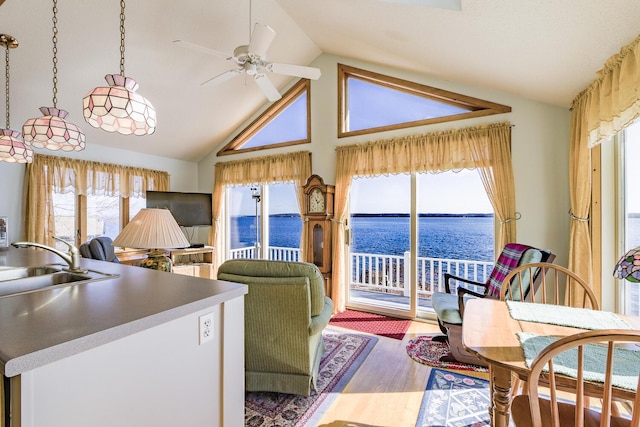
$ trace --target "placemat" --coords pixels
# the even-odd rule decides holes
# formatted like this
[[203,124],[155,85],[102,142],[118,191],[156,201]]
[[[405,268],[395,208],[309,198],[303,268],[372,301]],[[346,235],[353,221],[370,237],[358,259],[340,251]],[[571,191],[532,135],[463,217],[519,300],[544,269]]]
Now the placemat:
[[[630,390],[636,390],[640,365],[640,351],[619,348],[615,348],[612,381],[613,385]],[[607,353],[607,345],[589,344],[584,346],[584,377],[586,381],[604,382]],[[526,365],[530,367],[533,360],[543,349],[553,342],[558,340],[558,337],[546,336],[524,332],[518,332],[517,334],[524,352]],[[577,347],[561,353],[553,358],[554,371],[577,379],[577,362],[578,352]],[[543,371],[549,371],[546,367]]]
[[555,305],[553,304],[544,304],[513,301],[508,300],[506,303],[512,318],[516,320],[557,325],[591,330],[608,329],[631,329],[630,325],[614,313],[596,310]]

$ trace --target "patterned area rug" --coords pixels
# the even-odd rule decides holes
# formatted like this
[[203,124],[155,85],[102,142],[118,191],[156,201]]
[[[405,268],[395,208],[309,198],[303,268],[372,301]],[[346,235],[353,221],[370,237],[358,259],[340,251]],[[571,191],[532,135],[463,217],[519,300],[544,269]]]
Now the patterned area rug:
[[488,411],[490,404],[489,381],[453,372],[432,368],[421,406],[416,427],[449,426],[459,426],[476,427],[491,425]]
[[264,426],[285,426],[289,427],[316,426],[324,411],[335,399],[343,389],[377,342],[377,338],[363,335],[343,333],[334,329],[325,329],[323,336],[324,343],[327,349],[321,360],[316,390],[307,397],[280,393],[264,392],[247,392],[245,403],[245,426],[255,427]]
[[488,369],[485,367],[458,362],[443,362],[438,359],[449,352],[449,345],[445,342],[440,342],[432,341],[433,336],[429,335],[424,335],[411,339],[406,346],[407,353],[416,362],[434,367],[483,372],[488,372]]
[[330,325],[336,326],[400,340],[402,340],[412,321],[405,319],[401,319],[382,315],[351,310],[347,310],[333,316],[330,321]]

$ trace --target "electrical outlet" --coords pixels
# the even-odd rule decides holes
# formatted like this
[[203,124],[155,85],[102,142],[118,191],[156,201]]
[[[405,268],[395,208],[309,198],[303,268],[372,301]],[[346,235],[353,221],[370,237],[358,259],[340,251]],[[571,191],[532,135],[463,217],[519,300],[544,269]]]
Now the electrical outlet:
[[199,317],[199,345],[203,345],[202,344],[213,339],[213,325],[214,317],[213,313],[207,313]]

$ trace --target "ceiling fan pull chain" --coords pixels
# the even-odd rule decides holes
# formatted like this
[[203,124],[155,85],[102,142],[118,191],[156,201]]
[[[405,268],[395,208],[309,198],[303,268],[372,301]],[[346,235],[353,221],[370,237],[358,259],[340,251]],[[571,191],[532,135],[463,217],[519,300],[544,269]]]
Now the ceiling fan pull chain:
[[249,39],[248,37],[249,43],[251,42],[252,28],[252,0],[249,0]]

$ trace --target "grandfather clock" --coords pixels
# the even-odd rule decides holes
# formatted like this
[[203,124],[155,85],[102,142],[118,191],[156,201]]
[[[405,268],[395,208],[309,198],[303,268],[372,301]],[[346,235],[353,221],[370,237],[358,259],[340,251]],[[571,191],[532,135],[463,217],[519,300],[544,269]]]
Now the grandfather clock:
[[326,292],[330,293],[330,286],[332,266],[331,223],[334,212],[334,199],[335,187],[332,185],[325,185],[322,178],[314,174],[309,177],[303,188],[305,199],[305,215],[308,225],[307,230],[308,234],[307,239],[306,261],[313,263],[318,267],[325,279]]

